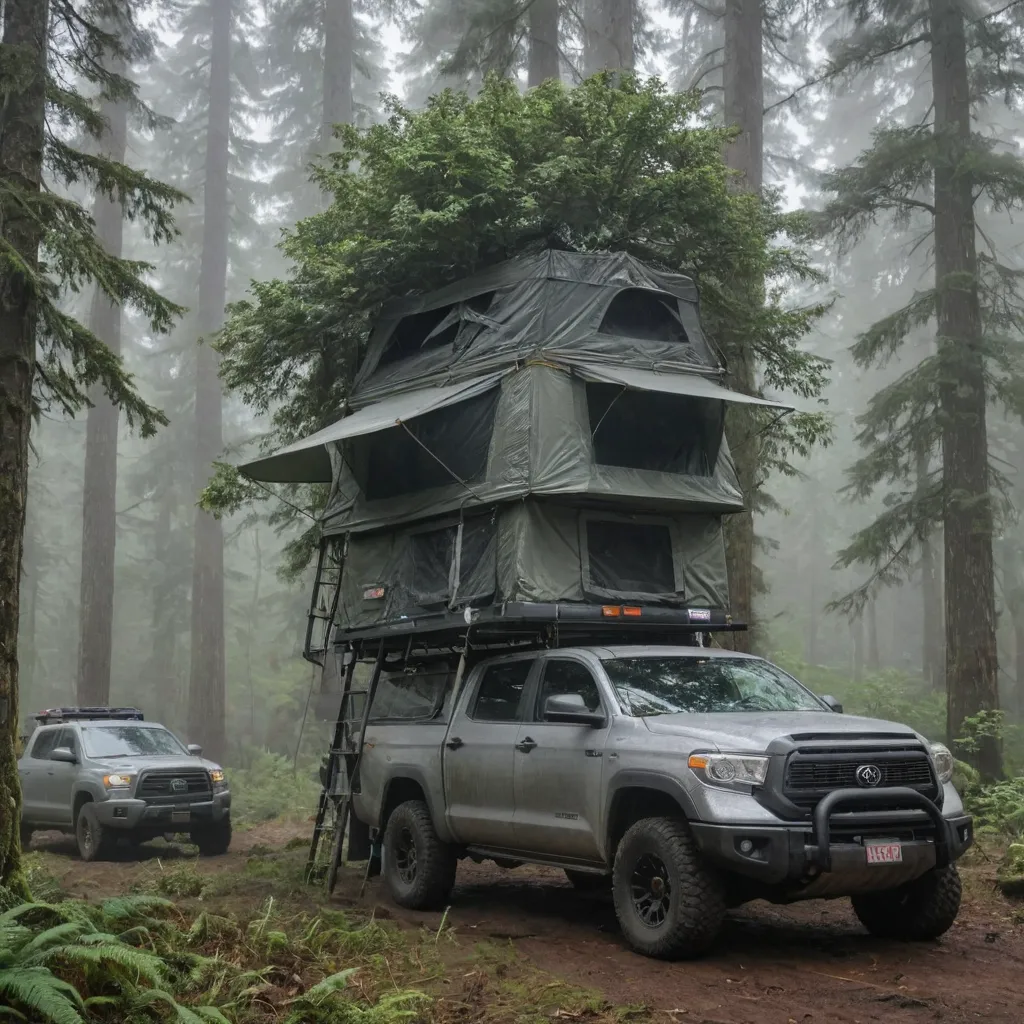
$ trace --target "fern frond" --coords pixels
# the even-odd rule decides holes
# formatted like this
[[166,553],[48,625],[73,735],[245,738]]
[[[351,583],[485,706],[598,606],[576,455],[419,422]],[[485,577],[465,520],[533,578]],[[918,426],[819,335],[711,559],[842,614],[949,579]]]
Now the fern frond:
[[87,970],[91,968],[116,966],[133,976],[133,981],[144,980],[152,986],[161,986],[164,982],[166,972],[163,962],[156,956],[122,944],[109,943],[101,945],[67,945],[50,949],[35,958],[37,965],[45,967],[61,964]]
[[314,1004],[318,1004],[328,997],[347,987],[348,981],[358,970],[358,968],[349,968],[329,976],[312,987],[300,997],[301,1001]]
[[36,967],[13,967],[0,970],[0,1001],[9,1006],[20,1007],[49,1024],[85,1024],[79,1010],[84,1005],[78,992],[69,984],[55,977],[47,969]]

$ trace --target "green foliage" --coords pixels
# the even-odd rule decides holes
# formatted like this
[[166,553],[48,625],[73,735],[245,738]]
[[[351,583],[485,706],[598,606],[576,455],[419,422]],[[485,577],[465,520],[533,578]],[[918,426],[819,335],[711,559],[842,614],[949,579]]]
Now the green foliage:
[[248,768],[231,770],[233,818],[240,823],[256,823],[278,819],[307,820],[315,811],[320,789],[319,782],[309,764],[302,764],[294,771],[291,759],[263,751],[255,757]]
[[186,1024],[227,1019],[211,1006],[190,1006],[180,1004],[174,991],[182,983],[174,968],[157,953],[139,947],[142,941],[153,938],[150,928],[163,929],[165,921],[153,916],[170,908],[166,900],[120,898],[95,907],[75,902],[56,904],[22,903],[0,914],[0,1000],[16,1019],[64,1024],[82,1024],[86,1021],[150,1021],[173,1019]]
[[[71,414],[88,405],[87,391],[98,384],[145,437],[167,420],[141,398],[121,360],[68,310],[66,295],[82,293],[95,286],[115,304],[138,311],[156,332],[167,330],[182,309],[161,296],[147,281],[150,264],[109,255],[96,235],[93,219],[73,193],[88,190],[120,204],[127,220],[138,223],[156,245],[175,238],[171,208],[187,196],[124,164],[106,158],[98,152],[107,123],[100,112],[100,103],[125,103],[152,128],[160,122],[139,102],[134,84],[116,69],[151,54],[150,41],[135,22],[136,5],[123,0],[92,0],[84,4],[52,0],[46,71],[46,132],[43,169],[49,187],[39,190],[27,188],[21,175],[5,175],[5,204],[16,203],[20,214],[42,240],[38,270],[4,238],[0,238],[0,276],[19,275],[37,301],[39,355],[36,398],[41,409],[54,404]],[[34,52],[26,43],[20,48],[0,45],[0,97],[24,90],[33,76]],[[75,140],[86,140],[84,147],[71,144]]]
[[[220,343],[224,382],[258,412],[270,415],[273,428],[262,443],[268,450],[321,428],[340,416],[370,325],[387,298],[435,289],[489,265],[550,246],[625,251],[646,262],[693,276],[700,288],[705,326],[713,340],[740,339],[751,346],[767,387],[811,398],[823,387],[826,364],[797,345],[824,307],[786,305],[784,285],[816,279],[802,246],[810,227],[805,217],[781,213],[777,196],[762,197],[732,189],[721,151],[733,133],[704,119],[697,94],[670,94],[660,83],[598,76],[571,90],[553,81],[522,95],[513,83],[490,77],[477,99],[446,91],[417,114],[391,100],[387,122],[363,131],[348,126],[340,134],[341,149],[317,178],[335,198],[329,209],[300,223],[281,245],[294,267],[289,279],[253,284],[253,299],[236,305]],[[739,302],[731,285],[739,274],[767,280],[772,285],[764,304]],[[223,480],[203,496],[206,507],[235,507],[250,496]],[[811,443],[822,427],[814,421],[800,423],[791,444]],[[317,508],[309,493],[290,490],[284,496],[305,508]]]

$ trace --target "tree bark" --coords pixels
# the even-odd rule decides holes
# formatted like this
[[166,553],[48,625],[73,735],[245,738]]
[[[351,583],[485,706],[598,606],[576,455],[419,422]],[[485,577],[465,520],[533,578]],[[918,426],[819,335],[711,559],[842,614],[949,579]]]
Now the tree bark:
[[[17,769],[16,746],[18,734],[18,659],[19,597],[27,494],[29,437],[32,415],[38,305],[32,282],[6,259],[0,258],[0,884],[22,890],[19,833],[21,794]],[[42,180],[49,0],[4,0],[2,51],[6,62],[16,55],[24,60],[21,88],[5,94],[0,110],[0,228],[4,241],[32,272],[38,270],[42,227],[19,203],[40,193]]]
[[559,44],[559,11],[558,0],[532,0],[528,12],[529,54],[528,75],[528,87],[535,87],[550,79],[560,77]]
[[[935,169],[935,258],[943,456],[947,720],[948,739],[961,737],[964,719],[999,708],[993,551],[993,519],[989,490],[986,402],[972,176],[966,166],[971,142],[971,117],[964,16],[958,0],[930,0],[932,52],[931,59],[936,133],[942,139]],[[1001,745],[996,738],[983,739],[976,753],[963,752],[987,778],[1001,775]]]
[[584,74],[588,77],[601,71],[633,70],[635,66],[634,40],[633,36],[634,0],[585,0]]
[[[91,405],[87,415],[84,476],[77,699],[81,706],[101,706],[109,703],[111,673],[115,575],[118,409],[98,386],[90,388]],[[103,195],[96,198],[93,214],[98,239],[108,253],[119,258],[123,250],[123,211],[120,204]],[[121,310],[97,287],[93,297],[89,325],[94,334],[117,354],[121,352]],[[127,142],[127,104],[104,103],[102,112],[109,126],[102,143],[104,155],[120,163],[124,160]],[[126,72],[124,61],[118,60],[112,70],[121,76]]]
[[333,147],[334,125],[354,123],[353,83],[354,25],[352,0],[326,0],[324,14],[324,72],[321,141],[322,152],[329,152]]
[[1012,610],[1015,647],[1015,691],[1014,695],[1015,711],[1018,716],[1024,715],[1024,601],[1019,601]]
[[152,649],[148,673],[155,687],[157,716],[163,723],[180,723],[180,688],[177,670],[175,617],[176,583],[171,572],[173,553],[173,521],[177,505],[172,485],[168,485],[160,497],[153,543],[153,555],[157,565],[163,567],[153,592],[152,621]]
[[[929,532],[923,538],[921,544],[920,575],[922,618],[922,676],[926,684],[934,691],[941,692],[945,690],[943,639],[943,612],[938,553],[935,547],[933,534]],[[925,488],[928,472],[928,453],[918,453],[916,473],[919,489]]]
[[[741,175],[736,186],[760,193],[763,182],[763,120],[764,92],[762,46],[762,18],[760,0],[727,0],[724,19],[725,41],[723,80],[723,107],[725,124],[739,127],[739,134],[725,153],[727,165]],[[750,632],[730,635],[736,648],[749,651],[755,645],[754,586],[754,508],[759,451],[756,416],[748,406],[730,405],[726,419],[726,436],[733,456],[746,510],[730,517],[726,525],[727,562],[731,610],[735,620],[749,624]],[[732,389],[749,394],[756,394],[756,372],[749,338],[723,338],[728,361],[727,383]],[[742,302],[762,304],[764,281],[736,281]]]
[[[218,374],[219,358],[211,344],[224,319],[228,259],[231,86],[232,0],[209,0],[212,19],[209,96],[204,185],[204,223],[198,307],[198,326],[201,337],[196,364],[196,443],[192,486],[196,499],[210,478],[213,463],[223,449],[222,418],[222,391]],[[191,613],[191,658],[189,692],[189,741],[201,744],[209,757],[221,760],[225,749],[225,679],[223,533],[220,521],[196,506]]]

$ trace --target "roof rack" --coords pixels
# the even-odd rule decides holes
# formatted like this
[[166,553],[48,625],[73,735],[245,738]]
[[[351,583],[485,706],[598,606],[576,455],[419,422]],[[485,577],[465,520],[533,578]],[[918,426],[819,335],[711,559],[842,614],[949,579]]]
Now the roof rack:
[[40,724],[49,724],[66,721],[105,720],[130,720],[141,721],[145,719],[142,711],[136,708],[120,707],[60,707],[48,709],[37,713],[33,716]]
[[352,651],[357,658],[376,655],[383,641],[386,661],[397,654],[402,661],[459,655],[468,642],[470,651],[479,654],[512,650],[569,646],[595,646],[625,643],[696,646],[702,633],[746,631],[747,625],[732,622],[728,614],[720,609],[670,608],[629,604],[582,604],[513,602],[457,612],[443,612],[350,631],[339,627],[334,634],[334,646]]

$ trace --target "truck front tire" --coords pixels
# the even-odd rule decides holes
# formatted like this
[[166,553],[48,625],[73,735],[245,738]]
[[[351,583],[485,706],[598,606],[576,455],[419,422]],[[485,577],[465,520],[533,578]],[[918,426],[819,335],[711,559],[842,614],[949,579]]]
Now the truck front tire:
[[438,838],[426,802],[412,800],[399,805],[391,814],[388,820],[383,841],[383,871],[390,894],[395,903],[402,907],[415,910],[440,910],[446,903],[454,886],[457,863],[455,852]]
[[92,803],[87,801],[79,811],[76,823],[76,838],[81,860],[89,862],[108,858],[114,846],[116,837],[112,831],[101,823]]
[[190,833],[190,840],[199,848],[200,856],[219,856],[227,853],[231,843],[232,831],[230,818],[219,822],[194,829]]
[[938,938],[952,927],[958,914],[961,900],[961,880],[954,864],[941,868],[934,868],[919,878],[897,889],[863,894],[851,897],[854,913],[867,930],[876,937],[911,941],[925,941]]
[[661,817],[642,819],[629,828],[620,842],[615,856],[612,886],[616,914],[627,942],[635,951],[650,957],[662,959],[692,958],[703,953],[712,945],[720,930],[725,914],[724,888],[718,875],[703,863],[691,832],[683,819]]

